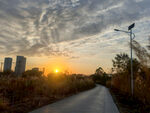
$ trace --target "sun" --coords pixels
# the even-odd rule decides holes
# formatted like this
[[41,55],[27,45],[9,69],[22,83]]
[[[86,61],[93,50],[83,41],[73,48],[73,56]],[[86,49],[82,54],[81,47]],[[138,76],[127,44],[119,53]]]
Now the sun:
[[59,70],[57,69],[55,69],[55,73],[59,73]]

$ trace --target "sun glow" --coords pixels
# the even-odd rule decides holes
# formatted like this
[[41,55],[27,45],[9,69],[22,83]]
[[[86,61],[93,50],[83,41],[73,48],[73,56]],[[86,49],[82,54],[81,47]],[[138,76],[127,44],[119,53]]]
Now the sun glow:
[[55,73],[58,73],[60,71],[57,69],[55,69]]

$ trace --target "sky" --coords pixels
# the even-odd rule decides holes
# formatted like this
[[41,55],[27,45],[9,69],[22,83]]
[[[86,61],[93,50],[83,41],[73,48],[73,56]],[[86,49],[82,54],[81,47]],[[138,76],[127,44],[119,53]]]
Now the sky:
[[46,69],[46,74],[57,68],[59,68],[62,72],[67,70],[71,73],[77,73],[90,74],[94,73],[97,67],[101,66],[105,71],[110,72],[112,65],[112,60],[117,53],[124,52],[129,54],[130,51],[129,46],[129,37],[127,34],[116,32],[112,29],[119,28],[117,29],[127,30],[128,26],[134,22],[136,24],[133,30],[136,36],[135,40],[139,42],[141,45],[146,46],[148,43],[148,38],[150,34],[150,0],[0,0],[0,60],[2,63],[5,57],[12,57],[14,63],[16,59],[16,55],[22,55],[27,57],[27,69],[30,69],[34,67],[38,67],[42,69],[44,66]]

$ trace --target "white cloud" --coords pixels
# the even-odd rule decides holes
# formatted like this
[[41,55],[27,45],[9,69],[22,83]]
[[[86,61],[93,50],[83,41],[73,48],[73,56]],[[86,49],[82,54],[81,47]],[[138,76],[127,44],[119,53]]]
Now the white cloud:
[[[145,18],[149,18],[150,16],[149,11],[150,13],[150,0],[88,0],[0,0],[0,38],[1,50],[0,49],[1,54],[21,54],[29,56],[50,55],[61,55],[73,57],[73,55],[78,56],[77,53],[80,54],[87,52],[86,55],[94,54],[90,47],[95,48],[99,47],[102,48],[112,47],[118,45],[118,38],[111,38],[113,33],[108,31],[114,27],[125,26],[135,21],[137,22]],[[87,51],[81,52],[87,47]],[[95,36],[97,38],[91,38]],[[119,41],[124,40],[120,39]],[[101,35],[107,35],[105,36]]]

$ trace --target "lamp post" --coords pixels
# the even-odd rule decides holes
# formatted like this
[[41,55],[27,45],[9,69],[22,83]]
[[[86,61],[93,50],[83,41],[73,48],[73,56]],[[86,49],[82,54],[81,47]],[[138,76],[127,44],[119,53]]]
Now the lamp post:
[[131,55],[131,93],[133,97],[134,91],[134,86],[133,73],[133,57],[132,52],[133,54],[132,50],[133,46],[132,48],[132,42],[135,37],[135,35],[132,31],[132,27],[133,29],[135,25],[135,23],[131,24],[128,28],[128,31],[121,30],[117,29],[113,29],[118,32],[122,32],[126,33],[130,35],[130,47],[131,51],[130,49]]

